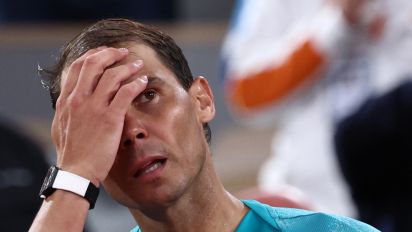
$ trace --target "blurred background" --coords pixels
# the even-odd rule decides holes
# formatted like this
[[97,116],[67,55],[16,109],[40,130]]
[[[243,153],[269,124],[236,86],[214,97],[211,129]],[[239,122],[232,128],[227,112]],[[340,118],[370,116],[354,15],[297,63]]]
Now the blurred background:
[[[0,217],[0,231],[26,231],[41,202],[37,195],[49,165],[55,163],[55,152],[50,137],[50,127],[53,116],[48,90],[44,89],[37,72],[38,67],[46,67],[54,63],[62,47],[86,26],[99,19],[115,17],[124,17],[155,25],[174,38],[185,54],[194,76],[201,75],[207,77],[214,91],[217,114],[212,124],[212,149],[217,170],[227,190],[242,198],[256,198],[273,205],[302,208],[354,217],[371,224],[383,231],[411,231],[412,181],[411,160],[412,116],[412,65],[412,3],[408,0],[243,0],[91,0],[87,1],[73,0],[0,0]],[[128,231],[136,225],[126,209],[113,202],[103,191],[88,219],[86,231]]]

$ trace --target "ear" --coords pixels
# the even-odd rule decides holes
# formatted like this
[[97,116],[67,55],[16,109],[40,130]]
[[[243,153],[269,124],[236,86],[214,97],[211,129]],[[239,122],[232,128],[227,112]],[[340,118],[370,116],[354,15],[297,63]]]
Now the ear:
[[196,104],[198,115],[199,118],[202,123],[206,123],[211,121],[214,118],[215,114],[215,110],[214,99],[212,91],[208,82],[205,77],[199,76],[194,80],[189,90],[190,93],[193,98],[196,102],[198,104]]

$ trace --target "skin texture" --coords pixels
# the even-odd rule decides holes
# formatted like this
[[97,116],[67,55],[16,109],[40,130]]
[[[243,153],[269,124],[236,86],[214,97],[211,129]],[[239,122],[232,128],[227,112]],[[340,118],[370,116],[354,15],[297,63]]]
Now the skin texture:
[[[97,186],[103,184],[108,193],[116,200],[130,209],[131,213],[144,231],[192,231],[201,228],[208,231],[233,231],[248,210],[241,202],[225,191],[214,169],[210,151],[203,132],[203,124],[214,119],[215,111],[212,92],[205,78],[198,76],[188,91],[184,90],[172,72],[162,64],[153,50],[145,45],[133,43],[122,49],[102,47],[90,50],[64,70],[62,77],[62,91],[56,105],[56,112],[52,127],[52,136],[57,152],[57,165],[62,169],[79,175],[91,180]],[[46,199],[32,226],[31,231],[82,231],[87,216],[88,202],[82,198],[69,192],[58,190]]]

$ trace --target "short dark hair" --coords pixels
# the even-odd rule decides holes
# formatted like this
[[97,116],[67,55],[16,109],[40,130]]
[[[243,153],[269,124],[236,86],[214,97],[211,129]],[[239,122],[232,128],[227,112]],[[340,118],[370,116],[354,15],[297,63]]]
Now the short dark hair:
[[[63,47],[62,51],[55,65],[46,69],[40,69],[40,73],[43,83],[45,83],[49,91],[53,109],[55,109],[57,98],[59,97],[61,89],[60,87],[61,75],[64,69],[90,49],[96,48],[101,46],[116,47],[123,46],[128,43],[135,42],[144,44],[152,48],[156,53],[161,62],[174,73],[178,81],[183,87],[187,91],[193,83],[193,76],[186,59],[181,50],[172,38],[155,27],[125,19],[104,19],[88,27],[72,39],[67,45]],[[205,136],[208,143],[210,144],[211,138],[211,131],[207,122],[203,126]]]

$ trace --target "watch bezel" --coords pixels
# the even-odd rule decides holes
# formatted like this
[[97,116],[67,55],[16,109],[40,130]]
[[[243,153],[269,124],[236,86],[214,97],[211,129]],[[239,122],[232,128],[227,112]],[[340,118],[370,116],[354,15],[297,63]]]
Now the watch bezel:
[[59,170],[60,169],[56,166],[51,166],[49,169],[41,187],[39,195],[42,198],[46,198],[52,194],[56,189],[55,189],[52,187],[56,177]]

